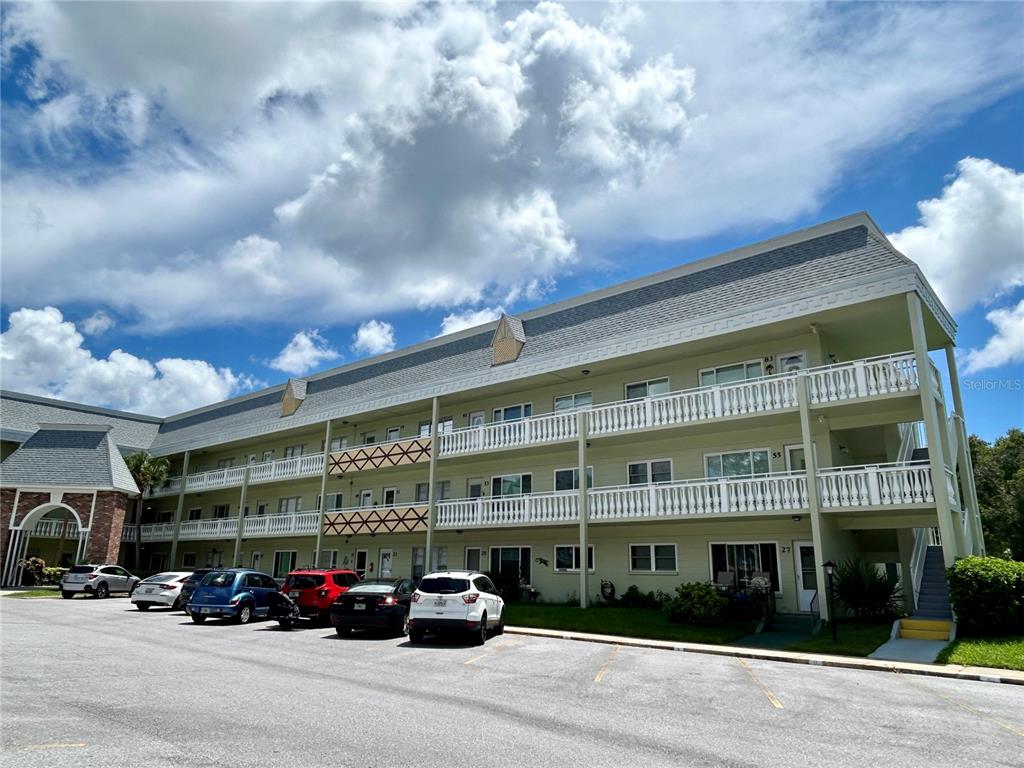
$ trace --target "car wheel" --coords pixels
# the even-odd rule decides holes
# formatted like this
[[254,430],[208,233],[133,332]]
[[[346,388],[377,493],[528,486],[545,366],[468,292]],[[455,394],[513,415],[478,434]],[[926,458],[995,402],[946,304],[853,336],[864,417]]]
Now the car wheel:
[[407,613],[405,614],[402,619],[400,631],[401,636],[409,636],[410,632],[409,618]]
[[347,637],[351,635],[352,629],[346,626],[335,626],[336,634],[340,637]]
[[106,599],[109,595],[109,589],[107,583],[100,583],[95,589],[95,597],[98,599]]
[[236,619],[239,624],[247,624],[251,621],[253,614],[253,610],[251,605],[247,603],[243,603],[239,608]]
[[295,624],[291,618],[281,618],[283,619],[278,619],[278,623],[281,629],[287,630],[291,630]]
[[75,593],[70,591],[62,591],[61,594],[62,598],[67,599],[71,599],[74,597]]
[[201,624],[205,622],[207,617],[200,615],[192,614],[191,617],[192,621],[196,624]]
[[410,628],[409,635],[409,642],[412,644],[423,644],[425,637],[425,633],[423,629]]
[[147,611],[151,607],[149,603],[141,602],[137,602],[136,606],[139,611]]
[[487,616],[485,612],[480,619],[480,627],[476,634],[473,637],[474,645],[484,645],[488,637],[487,622]]
[[499,622],[495,630],[495,635],[502,635],[504,632],[504,617],[503,612],[500,617]]
[[182,607],[181,601],[181,597],[179,595],[171,605],[171,610],[174,611],[180,610]]

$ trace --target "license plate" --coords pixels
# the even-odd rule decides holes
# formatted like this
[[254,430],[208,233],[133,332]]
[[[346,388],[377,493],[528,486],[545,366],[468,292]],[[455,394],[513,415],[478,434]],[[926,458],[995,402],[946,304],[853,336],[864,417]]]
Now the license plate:
[[446,600],[442,599],[437,599],[439,600],[434,600],[434,606],[437,607],[444,607],[446,604]]
[[155,588],[144,588],[143,593],[147,594],[151,594],[155,592]]
[[292,599],[298,599],[301,593],[297,591],[293,591],[289,593],[289,597]]
[[202,613],[207,614],[212,613],[213,609],[208,607],[204,607],[201,611]]
[[354,610],[365,610],[366,608],[366,604],[357,603],[353,605]]

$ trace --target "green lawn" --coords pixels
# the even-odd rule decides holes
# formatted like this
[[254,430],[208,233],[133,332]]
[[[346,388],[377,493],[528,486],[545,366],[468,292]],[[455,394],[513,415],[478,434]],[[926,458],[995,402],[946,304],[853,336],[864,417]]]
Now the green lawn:
[[1024,636],[1006,636],[1008,637],[976,638],[969,637],[956,640],[942,651],[937,660],[940,663],[999,668],[1024,671]]
[[2,596],[22,599],[45,598],[60,598],[60,592],[53,589],[27,589],[27,590],[12,592],[4,592]]
[[841,622],[837,626],[837,642],[833,643],[831,629],[827,624],[821,628],[818,634],[805,640],[786,647],[787,651],[807,652],[864,657],[868,655],[889,639],[892,622],[880,623]]
[[509,604],[506,609],[506,623],[515,626],[573,631],[671,641],[716,644],[725,644],[750,634],[756,628],[756,622],[751,621],[704,627],[669,623],[663,611],[646,609],[601,607],[584,609],[556,605],[534,604]]

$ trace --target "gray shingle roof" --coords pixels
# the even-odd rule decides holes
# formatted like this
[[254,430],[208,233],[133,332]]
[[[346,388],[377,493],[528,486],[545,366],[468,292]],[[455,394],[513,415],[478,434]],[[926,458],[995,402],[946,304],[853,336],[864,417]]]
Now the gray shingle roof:
[[158,418],[3,390],[0,394],[0,439],[23,442],[36,432],[40,424],[73,423],[112,427],[113,440],[117,446],[129,452],[146,449],[151,446],[162,420]]
[[[501,377],[508,378],[505,370],[592,344],[627,337],[640,327],[654,334],[661,329],[695,322],[722,313],[796,297],[872,274],[895,269],[913,269],[912,263],[892,248],[865,215],[850,217],[849,224],[774,247],[751,247],[592,294],[521,315],[527,344],[516,363],[502,367]],[[153,445],[154,454],[167,454],[190,447],[222,443],[368,410],[383,398],[392,394],[398,403],[404,395],[434,387],[438,393],[452,390],[453,383],[472,377],[475,386],[485,385],[493,376],[490,345],[497,322],[362,363],[346,366],[309,378],[304,406],[292,416],[282,418],[280,406],[284,385],[165,420]]]
[[50,486],[81,488],[113,488],[137,495],[138,489],[119,451],[113,443],[107,428],[93,430],[88,427],[46,426],[32,435],[0,465],[0,483],[7,487]]

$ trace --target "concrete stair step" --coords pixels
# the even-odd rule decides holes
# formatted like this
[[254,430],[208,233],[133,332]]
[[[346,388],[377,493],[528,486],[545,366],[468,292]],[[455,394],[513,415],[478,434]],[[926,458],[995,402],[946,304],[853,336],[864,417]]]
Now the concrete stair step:
[[900,629],[899,637],[907,639],[924,640],[936,640],[949,641],[949,631],[935,630],[926,630]]
[[938,620],[913,616],[901,620],[901,629],[935,631],[944,631],[948,634],[952,628],[952,622],[947,620]]

